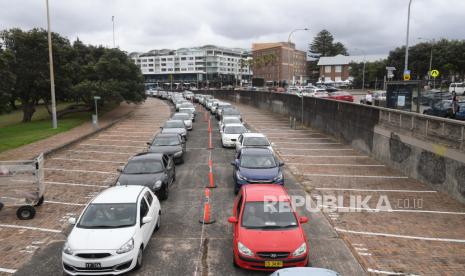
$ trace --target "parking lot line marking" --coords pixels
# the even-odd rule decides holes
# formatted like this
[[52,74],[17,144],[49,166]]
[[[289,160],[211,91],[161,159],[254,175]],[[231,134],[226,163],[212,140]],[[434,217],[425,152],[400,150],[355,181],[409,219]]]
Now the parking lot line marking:
[[[104,132],[107,133],[119,133],[128,134],[128,132],[124,131],[109,130],[109,131]],[[140,134],[153,134],[153,132],[132,132],[131,130],[131,133]]]
[[84,170],[78,170],[70,169],[52,168],[44,168],[44,170],[55,171],[61,171],[72,172],[89,173],[93,173],[110,174],[117,174],[119,173],[111,172],[100,171]]
[[281,157],[303,157],[320,158],[369,158],[369,156],[355,155],[344,155],[340,156],[334,155],[335,156],[327,155],[323,156],[309,155],[289,154],[280,154]]
[[124,164],[127,162],[111,161],[100,160],[88,159],[83,159],[65,158],[60,158],[56,157],[58,158],[50,158],[53,160],[58,160],[71,161],[86,162],[90,162],[107,163]]
[[353,151],[353,149],[343,149],[337,148],[333,149],[327,148],[320,149],[314,148],[316,149],[299,148],[285,148],[277,147],[278,150],[304,150],[311,151],[333,151],[331,150],[338,151]]
[[115,152],[101,151],[85,150],[68,150],[69,152],[84,153],[94,153],[111,154],[118,154],[133,155],[133,153],[129,153]]
[[391,237],[395,238],[412,239],[416,240],[435,241],[448,242],[461,243],[465,243],[465,240],[460,239],[438,238],[427,237],[417,236],[404,235],[400,235],[385,233],[374,232],[356,231],[343,229],[336,227],[334,229],[339,232],[353,234],[365,235],[370,236],[374,236]]
[[1,268],[0,266],[0,272],[9,273],[13,274],[16,273],[17,270],[13,269]]
[[57,233],[61,233],[62,232],[61,230],[57,230],[53,229],[43,228],[27,226],[16,225],[4,224],[0,224],[0,227],[10,228],[21,229],[35,230],[45,232]]
[[386,189],[382,190],[372,189],[363,189],[343,188],[314,188],[317,190],[344,191],[351,191],[370,192],[395,192],[414,193],[437,193],[437,191],[431,190],[392,190]]
[[89,146],[106,147],[113,147],[130,148],[145,148],[147,147],[135,146],[130,146],[114,145],[107,145],[91,144],[78,144],[79,147],[79,145],[82,146]]
[[408,274],[401,272],[395,272],[379,270],[368,268],[367,267],[367,271],[371,273],[381,274],[394,275],[411,276],[420,276],[416,274]]
[[117,139],[100,139],[94,138],[96,139],[88,139],[91,141],[99,141],[116,142],[120,142],[118,141],[125,142],[131,142],[138,143],[142,143],[145,141],[139,140],[140,141],[133,140]]
[[318,174],[306,173],[302,175],[309,176],[313,176],[330,177],[357,178],[377,178],[396,179],[408,179],[408,177],[404,176],[385,176],[367,175],[347,175],[329,174]]
[[46,181],[45,184],[57,185],[74,186],[92,187],[96,187],[104,189],[105,188],[110,187],[107,185],[99,185],[91,184],[77,183],[59,182]]
[[287,162],[285,163],[289,165],[306,166],[332,166],[351,167],[385,167],[385,165],[374,165],[366,164],[368,165],[362,164],[327,164],[309,163],[293,163]]
[[84,206],[87,204],[75,203],[60,202],[54,201],[49,201],[47,200],[43,202],[53,204],[65,205],[78,206]]
[[370,208],[348,207],[342,206],[336,206],[336,207],[325,205],[321,205],[318,207],[328,208],[345,209],[357,211],[366,211],[375,213],[386,212],[391,212],[412,213],[424,213],[439,214],[460,215],[465,215],[465,212],[440,211],[429,210],[407,209],[392,209],[386,210],[382,209]]

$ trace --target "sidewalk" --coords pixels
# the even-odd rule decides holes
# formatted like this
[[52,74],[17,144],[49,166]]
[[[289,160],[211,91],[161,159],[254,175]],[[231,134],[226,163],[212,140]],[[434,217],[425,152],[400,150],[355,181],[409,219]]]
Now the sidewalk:
[[[75,139],[77,139],[91,133],[95,130],[91,122],[91,117],[88,122],[69,130],[39,141],[0,153],[0,160],[27,160],[32,159],[41,153],[48,151],[61,146]],[[99,126],[102,128],[128,115],[128,114],[136,109],[137,105],[133,104],[122,103],[122,104],[111,111],[104,114],[99,120]]]

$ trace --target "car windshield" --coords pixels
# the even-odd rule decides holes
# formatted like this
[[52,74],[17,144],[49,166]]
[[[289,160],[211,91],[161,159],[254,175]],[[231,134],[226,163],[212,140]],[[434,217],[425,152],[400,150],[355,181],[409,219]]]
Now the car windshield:
[[294,228],[298,226],[297,221],[289,202],[280,202],[274,205],[269,203],[261,202],[247,202],[244,207],[242,218],[242,226],[248,229],[271,229],[290,228]]
[[240,119],[236,118],[227,118],[229,119],[224,119],[223,122],[223,124],[230,124],[237,123],[241,123]]
[[144,174],[159,173],[163,171],[163,167],[160,160],[133,160],[128,162],[123,171],[124,174]]
[[175,114],[172,118],[172,119],[179,120],[190,120],[190,115],[186,113],[184,114]]
[[172,146],[179,145],[180,143],[179,139],[177,137],[173,136],[174,137],[156,137],[152,145],[157,146]]
[[240,115],[240,112],[238,110],[232,109],[224,109],[224,113],[222,114],[227,115]]
[[246,128],[242,126],[226,126],[224,132],[224,133],[229,134],[241,134],[245,132],[246,132]]
[[244,146],[268,146],[270,145],[268,141],[265,137],[247,137],[245,138],[244,139],[244,143],[243,141]]
[[244,153],[241,158],[240,165],[241,167],[248,168],[272,168],[276,167],[276,162],[274,158],[271,154],[267,155],[262,155],[248,154],[244,155]]
[[185,127],[183,122],[181,121],[169,121],[165,123],[164,128],[183,128]]
[[78,224],[77,227],[84,228],[114,228],[129,227],[135,225],[136,221],[137,213],[137,203],[114,203],[102,204],[92,203],[87,207]]

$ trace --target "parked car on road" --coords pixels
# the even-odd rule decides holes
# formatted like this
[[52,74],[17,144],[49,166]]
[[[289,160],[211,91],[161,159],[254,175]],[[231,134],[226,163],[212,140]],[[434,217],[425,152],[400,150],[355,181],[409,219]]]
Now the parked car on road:
[[333,92],[329,94],[329,98],[331,99],[343,101],[353,102],[354,100],[353,95],[348,92],[343,91],[339,91],[337,92]]
[[187,130],[183,120],[169,120],[165,122],[165,123],[161,128],[161,133],[173,133],[181,135],[181,137],[185,140],[187,140]]
[[[308,222],[308,218],[303,216],[299,218],[291,204],[291,200],[284,187],[277,185],[246,185],[241,190],[234,201],[233,216],[229,217],[228,222],[233,225],[233,264],[239,267],[252,270],[256,270],[273,271],[279,268],[286,267],[305,267],[308,263],[309,247],[302,224]],[[277,199],[273,201],[275,204],[270,203],[270,198]]]
[[169,187],[175,180],[175,167],[173,159],[169,156],[167,154],[144,152],[131,157],[123,168],[117,169],[121,173],[116,183],[117,186],[137,185],[149,187],[157,196],[161,200],[167,200],[169,192]]
[[70,218],[69,223],[74,225],[64,245],[62,252],[62,263],[65,274],[82,275],[122,274],[134,269],[140,268],[143,264],[143,250],[147,247],[154,231],[160,228],[161,216],[160,204],[157,198],[148,188],[141,186],[117,186],[106,189],[94,198],[86,207],[78,219]]
[[458,95],[464,95],[465,97],[465,83],[451,83],[449,87],[449,91],[450,93],[454,92]]
[[222,116],[236,117],[240,119],[242,122],[242,117],[240,111],[232,107],[230,108],[223,108],[221,114],[220,118],[218,119],[220,120],[224,117]]
[[193,124],[191,116],[191,114],[187,113],[182,113],[178,112],[173,115],[171,119],[174,120],[181,120],[183,121],[185,125],[187,130],[192,130],[193,128]]
[[452,101],[450,100],[444,100],[434,103],[431,107],[424,110],[423,114],[434,116],[442,117],[447,118],[445,117],[451,118],[453,117],[452,106]]
[[261,133],[252,133],[248,132],[250,133],[245,133],[241,134],[236,142],[236,152],[238,152],[243,148],[249,148],[254,147],[267,148],[273,151],[271,144],[265,135]]
[[185,143],[180,135],[175,133],[171,134],[161,134],[161,133],[156,136],[150,144],[149,142],[149,152],[166,154],[170,156],[174,159],[175,163],[184,163],[184,156],[186,149]]
[[231,164],[233,167],[233,177],[235,185],[234,192],[237,193],[242,186],[248,184],[263,184],[263,183],[284,185],[284,179],[282,167],[284,166],[284,163],[278,160],[274,154],[273,151],[267,148],[242,148],[236,155],[235,160]]
[[232,116],[233,117],[227,116],[223,116],[222,120],[219,121],[219,126],[220,132],[222,132],[225,125],[230,124],[243,124],[243,123],[238,117]]
[[248,131],[243,124],[228,124],[223,127],[223,131],[221,132],[222,146],[225,147],[235,147],[235,144],[239,136],[240,135]]
[[286,268],[280,269],[271,274],[270,276],[340,276],[340,274],[334,271],[327,269],[323,268],[307,267],[294,267],[292,268]]

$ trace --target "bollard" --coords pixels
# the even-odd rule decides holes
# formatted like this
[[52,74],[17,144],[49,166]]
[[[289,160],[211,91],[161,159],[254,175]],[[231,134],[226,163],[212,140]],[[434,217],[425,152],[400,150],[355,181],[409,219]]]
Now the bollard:
[[205,224],[210,224],[215,223],[215,220],[211,218],[210,209],[210,191],[209,189],[205,189],[205,194],[204,211],[202,217],[199,221],[200,223]]

